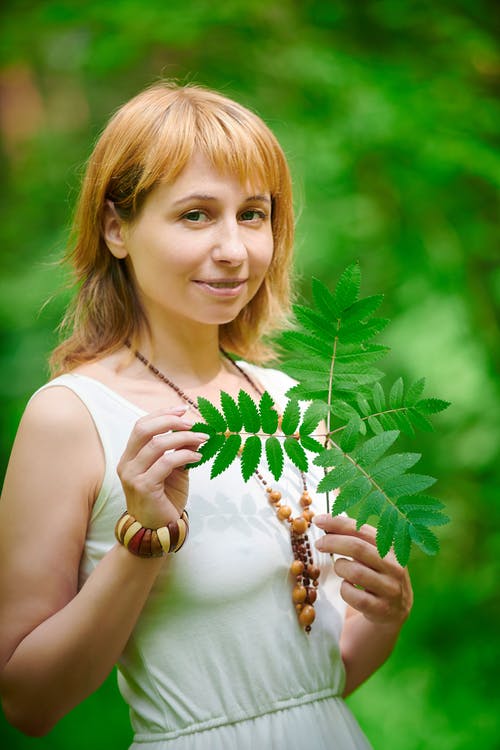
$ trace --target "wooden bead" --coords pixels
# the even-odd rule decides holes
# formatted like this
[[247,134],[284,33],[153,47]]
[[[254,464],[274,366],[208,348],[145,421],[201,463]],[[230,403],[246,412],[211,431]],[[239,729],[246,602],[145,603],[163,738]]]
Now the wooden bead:
[[292,598],[295,604],[301,603],[305,601],[307,595],[307,591],[305,587],[301,585],[296,585],[293,589],[292,594]]
[[298,517],[293,520],[292,525],[293,531],[298,534],[303,534],[307,529],[308,525],[306,520],[302,517]]
[[320,574],[320,568],[316,566],[311,564],[307,566],[307,575],[313,580],[314,580],[318,579]]
[[295,605],[295,608],[297,612],[297,614],[300,614],[304,606],[302,603],[300,603]]
[[292,563],[290,569],[292,575],[297,576],[301,574],[303,572],[304,568],[304,563],[300,560],[295,559]]
[[278,503],[281,498],[282,497],[280,492],[278,491],[271,490],[269,498],[271,503]]
[[306,507],[312,504],[312,500],[308,493],[304,492],[301,497],[300,502],[303,507]]
[[154,557],[159,557],[163,556],[164,552],[161,544],[158,538],[157,531],[153,529],[151,539],[151,555]]
[[313,606],[307,603],[303,608],[299,615],[299,623],[304,627],[311,625],[315,618],[315,611]]
[[129,551],[138,556],[142,540],[146,532],[145,528],[141,527],[128,542],[126,546]]
[[284,505],[285,506],[282,506],[278,509],[277,514],[280,520],[285,520],[290,517],[292,513],[292,509],[288,506]]
[[316,601],[317,597],[317,593],[316,589],[312,587],[308,587],[307,590],[307,595],[306,599],[307,603],[312,604]]
[[302,516],[308,523],[311,522],[314,516],[315,515],[313,511],[307,508],[303,511]]

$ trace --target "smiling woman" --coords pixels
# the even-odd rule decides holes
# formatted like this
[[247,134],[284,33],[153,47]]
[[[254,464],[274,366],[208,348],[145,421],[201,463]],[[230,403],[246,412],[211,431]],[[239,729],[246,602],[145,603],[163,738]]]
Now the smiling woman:
[[[303,750],[366,750],[368,743],[342,699],[385,661],[412,606],[409,574],[391,556],[379,557],[372,528],[357,530],[350,519],[314,518],[315,498],[307,483],[317,485],[319,468],[303,473],[291,463],[272,487],[260,465],[246,484],[237,470],[211,480],[208,463],[190,470],[207,435],[192,430],[200,397],[219,403],[229,413],[234,400],[260,396],[267,389],[282,411],[292,381],[279,371],[261,366],[273,349],[264,337],[283,323],[290,306],[289,284],[293,231],[291,181],[283,151],[266,125],[250,111],[215,92],[167,84],[153,86],[123,106],[110,121],[91,156],[81,193],[69,255],[79,288],[65,322],[71,331],[52,356],[55,377],[31,398],[20,425],[6,477],[0,509],[0,688],[6,718],[29,735],[42,735],[100,685],[117,663],[121,693],[131,708],[135,750],[249,750],[257,746]],[[272,409],[277,439],[284,438]],[[332,568],[331,554],[346,555]]]

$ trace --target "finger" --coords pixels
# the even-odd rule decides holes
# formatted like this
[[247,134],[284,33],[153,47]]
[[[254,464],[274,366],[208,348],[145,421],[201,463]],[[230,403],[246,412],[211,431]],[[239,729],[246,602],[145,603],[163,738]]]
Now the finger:
[[350,557],[377,571],[383,571],[386,567],[375,546],[360,536],[345,535],[337,533],[327,533],[315,543],[316,548],[322,552]]
[[378,598],[382,598],[394,600],[401,596],[401,583],[393,578],[364,565],[354,560],[350,560],[341,557],[336,560],[334,564],[334,569],[337,575],[355,587],[360,587]]
[[183,468],[187,464],[196,462],[201,459],[201,454],[194,450],[184,448],[178,450],[164,453],[151,467],[142,477],[143,487],[148,488],[152,491],[159,486],[163,486],[164,482],[175,469]]
[[344,580],[341,585],[340,592],[342,599],[349,605],[364,615],[371,620],[376,620],[379,616],[379,611],[381,608],[379,599],[371,593],[357,588],[349,582]]
[[149,441],[142,447],[134,458],[124,463],[119,472],[121,480],[127,482],[129,479],[146,472],[165,452],[178,450],[182,448],[187,448],[191,450],[197,450],[201,444],[206,441],[207,435],[200,433],[196,433],[184,431],[153,435]]
[[131,433],[123,456],[127,459],[135,457],[139,451],[154,435],[161,434],[174,430],[179,431],[183,431],[190,430],[192,423],[186,418],[173,413],[172,410],[164,410],[161,412],[155,412],[139,419],[136,423]]
[[372,526],[368,524],[362,525],[359,530],[356,527],[356,521],[345,515],[332,516],[327,514],[319,514],[313,517],[312,523],[316,525],[327,533],[349,535],[357,536],[376,546],[376,529]]

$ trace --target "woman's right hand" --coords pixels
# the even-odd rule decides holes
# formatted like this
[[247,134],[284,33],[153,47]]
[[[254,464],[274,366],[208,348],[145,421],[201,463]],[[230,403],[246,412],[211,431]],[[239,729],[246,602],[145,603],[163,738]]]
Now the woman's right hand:
[[174,407],[169,409],[153,412],[139,419],[132,430],[128,443],[117,467],[117,472],[124,490],[128,512],[147,528],[157,528],[179,518],[186,504],[188,489],[188,471],[184,468],[187,464],[199,461],[202,456],[196,451],[207,438],[206,434],[190,432],[191,424],[185,416],[186,407]]

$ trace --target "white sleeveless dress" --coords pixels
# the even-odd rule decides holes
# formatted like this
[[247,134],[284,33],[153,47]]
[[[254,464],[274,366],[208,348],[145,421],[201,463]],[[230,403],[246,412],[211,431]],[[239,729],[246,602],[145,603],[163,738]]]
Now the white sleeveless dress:
[[[345,675],[339,652],[339,640],[345,608],[329,555],[315,553],[321,572],[315,622],[309,635],[300,628],[291,599],[290,563],[292,559],[288,526],[279,522],[258,481],[253,477],[245,484],[236,463],[215,480],[209,480],[210,464],[191,471],[189,497],[190,537],[182,549],[170,559],[157,580],[118,665],[120,690],[128,705],[135,735],[131,750],[357,750],[369,750],[370,745],[341,697]],[[80,586],[114,544],[114,524],[125,508],[124,496],[115,469],[134,424],[145,412],[94,379],[76,374],[65,374],[43,387],[66,386],[84,402],[97,428],[105,456],[105,476],[90,519],[80,571]],[[279,371],[240,364],[270,392],[282,409],[291,380]],[[301,489],[300,474],[290,465],[279,483],[271,481],[298,514]],[[321,474],[314,466],[309,477],[311,495]],[[324,495],[317,496],[312,506],[318,513],[324,510]],[[311,543],[321,533],[311,526]]]

